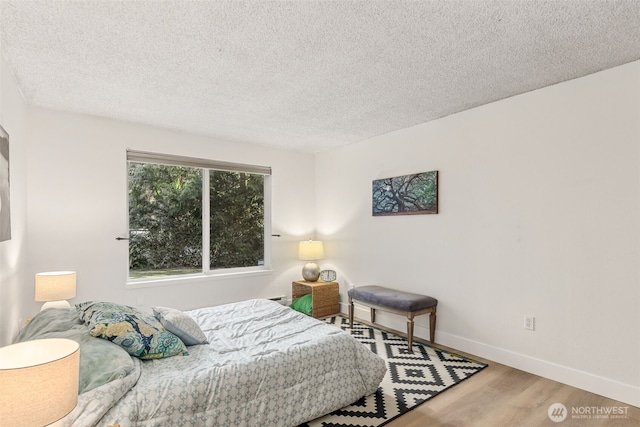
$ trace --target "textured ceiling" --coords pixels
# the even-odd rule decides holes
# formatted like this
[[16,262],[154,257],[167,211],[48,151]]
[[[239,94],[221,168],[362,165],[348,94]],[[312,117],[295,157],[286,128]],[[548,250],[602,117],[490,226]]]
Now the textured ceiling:
[[3,54],[30,105],[102,116],[208,135],[233,141],[244,141],[312,152],[325,150],[428,121],[483,104],[640,59],[640,0],[496,1],[274,1],[1,1],[0,6],[0,41]]

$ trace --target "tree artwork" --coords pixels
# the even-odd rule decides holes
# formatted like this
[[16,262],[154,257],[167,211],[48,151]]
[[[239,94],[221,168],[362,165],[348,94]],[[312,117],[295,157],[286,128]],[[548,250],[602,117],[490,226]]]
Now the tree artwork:
[[438,172],[436,171],[422,173],[382,179],[373,181],[372,190],[372,216],[404,215],[427,214],[438,214]]

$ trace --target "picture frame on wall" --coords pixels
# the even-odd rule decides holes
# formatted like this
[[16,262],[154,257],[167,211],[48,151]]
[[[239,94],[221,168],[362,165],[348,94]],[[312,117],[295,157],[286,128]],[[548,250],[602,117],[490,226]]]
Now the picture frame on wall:
[[10,240],[11,236],[10,198],[10,177],[9,173],[10,169],[9,142],[9,135],[1,125],[0,128],[0,242]]
[[427,214],[438,214],[438,171],[431,171],[414,174],[374,180],[372,186],[372,216],[412,215]]

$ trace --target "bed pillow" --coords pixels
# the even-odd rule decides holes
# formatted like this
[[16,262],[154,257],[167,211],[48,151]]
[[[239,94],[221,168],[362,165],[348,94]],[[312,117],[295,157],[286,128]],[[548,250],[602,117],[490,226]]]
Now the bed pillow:
[[179,310],[166,307],[153,307],[152,309],[155,317],[166,329],[180,338],[187,346],[203,344],[208,344],[207,338],[195,320],[187,314]]
[[301,312],[310,316],[312,315],[312,294],[307,294],[295,300],[290,306],[294,310]]
[[85,322],[92,336],[103,338],[120,346],[131,355],[144,360],[149,359],[156,359],[178,355],[187,355],[188,353],[184,343],[175,335],[164,328],[160,322],[151,315],[131,307],[108,302],[87,302],[75,305],[81,320]]
[[111,381],[126,377],[134,368],[134,362],[129,354],[119,346],[107,341],[91,336],[86,325],[80,320],[75,309],[67,308],[51,308],[40,312],[20,331],[17,342],[39,339],[54,338],[61,338],[72,339],[80,344],[79,394],[105,384]]

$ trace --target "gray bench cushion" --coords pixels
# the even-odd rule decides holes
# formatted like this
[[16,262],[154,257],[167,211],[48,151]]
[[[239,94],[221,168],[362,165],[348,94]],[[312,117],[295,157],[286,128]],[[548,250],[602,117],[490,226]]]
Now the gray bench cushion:
[[411,293],[399,291],[379,286],[372,286],[364,286],[353,288],[348,291],[348,295],[354,299],[365,302],[398,310],[410,312],[437,306],[437,299],[427,296]]

